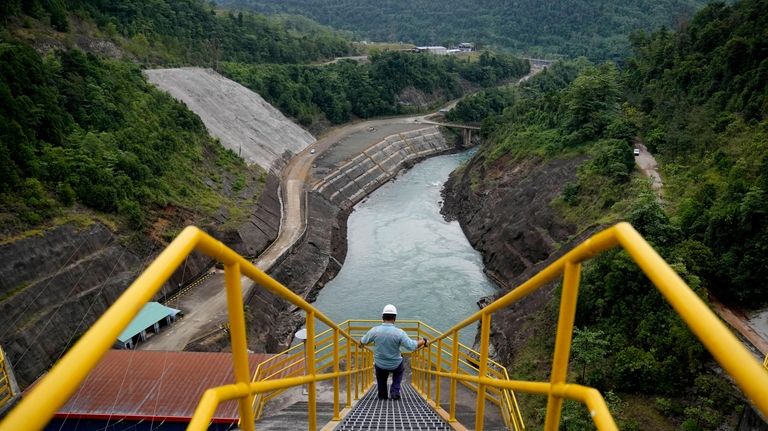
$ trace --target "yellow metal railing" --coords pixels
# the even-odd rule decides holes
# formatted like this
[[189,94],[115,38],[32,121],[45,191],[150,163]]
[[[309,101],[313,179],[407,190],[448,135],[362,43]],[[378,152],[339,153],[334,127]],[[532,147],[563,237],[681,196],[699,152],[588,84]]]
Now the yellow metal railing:
[[[278,389],[307,384],[309,388],[309,429],[316,429],[316,408],[315,385],[318,381],[333,380],[337,395],[340,377],[348,377],[366,370],[348,368],[341,372],[338,358],[340,339],[346,339],[348,344],[357,345],[352,337],[303,299],[270,277],[220,242],[195,227],[188,227],[176,238],[78,341],[72,348],[0,423],[0,431],[40,430],[76,390],[86,377],[111,347],[117,337],[139,311],[158,291],[163,284],[193,251],[201,252],[224,264],[235,383],[209,389],[203,395],[187,428],[191,430],[206,430],[219,403],[229,400],[238,400],[242,430],[254,430],[253,405],[254,395]],[[261,286],[305,311],[308,331],[307,350],[314,351],[315,319],[327,325],[333,333],[333,371],[329,373],[317,373],[313,354],[307,356],[306,375],[269,381],[252,382],[249,370],[241,280],[241,273]],[[372,353],[369,349],[358,347],[361,361],[368,369],[369,374],[372,367]]]
[[[452,395],[457,381],[471,382],[477,385],[476,429],[483,429],[485,392],[488,386],[548,396],[548,403],[544,429],[550,431],[558,430],[563,399],[580,401],[587,406],[597,428],[601,430],[613,430],[617,428],[604,400],[596,389],[566,382],[581,267],[582,263],[600,253],[617,246],[622,246],[723,368],[731,375],[745,394],[764,415],[768,415],[768,374],[754,358],[705,304],[634,229],[627,223],[620,223],[595,235],[510,292],[458,324],[430,342],[448,344],[450,337],[454,354],[450,372],[435,370],[429,357],[431,350],[416,352],[412,369],[432,376],[450,379]],[[562,275],[563,281],[559,315],[550,382],[533,382],[504,380],[489,376],[488,357],[492,313],[508,306]],[[480,339],[479,376],[471,376],[461,373],[457,365],[456,356],[459,330],[480,321]],[[455,412],[451,411],[451,420],[455,420]]]
[[15,395],[13,387],[11,383],[10,373],[6,366],[6,356],[1,346],[0,349],[0,412],[3,407],[13,399]]
[[[352,343],[345,337],[334,339],[334,329],[328,329],[315,336],[314,345],[314,360],[316,370],[332,370],[341,363],[348,364],[346,368],[357,371],[345,377],[345,407],[351,407],[353,399],[357,401],[372,385],[374,380],[373,365],[373,359],[370,350],[362,347],[353,339]],[[296,345],[264,361],[258,365],[251,382],[274,381],[287,378],[301,377],[307,374],[307,367],[311,350],[308,347],[308,342]],[[263,392],[256,395],[253,405],[254,418],[259,419],[262,415],[266,404],[290,388],[285,387]],[[341,387],[334,381],[334,413],[333,420],[340,420],[340,397]],[[353,336],[349,329],[349,320],[338,325],[344,332]]]
[[[303,376],[305,372],[303,365],[309,352],[301,345],[296,345],[264,361],[258,366],[253,378],[253,382]],[[509,389],[490,387],[486,387],[487,400],[498,407],[507,427],[514,430],[524,430],[523,420],[513,391]],[[444,395],[448,395],[447,403],[455,413],[456,399],[455,392],[451,394],[441,394],[439,385],[425,375],[414,371],[412,382],[427,400],[441,413]],[[351,406],[353,398],[358,399],[375,380],[370,364],[363,363],[359,366],[364,374],[346,379],[346,406]],[[453,352],[447,348],[453,341],[448,337],[449,343],[444,346],[441,340],[430,346],[429,365],[437,370],[448,371],[452,362]],[[315,348],[315,362],[318,370],[331,367],[333,363],[328,350],[332,341],[330,329],[316,335]],[[460,371],[469,376],[478,376],[478,363],[479,353],[459,342],[458,347],[457,361]],[[397,325],[407,333],[409,337],[435,339],[443,334],[419,320],[398,320]],[[381,320],[370,320],[352,319],[338,325],[355,339],[359,339],[372,327],[381,324]],[[254,404],[254,418],[260,418],[267,403],[282,394],[288,388],[284,388],[257,394]],[[510,380],[506,368],[488,358],[488,372],[490,376],[503,380]],[[350,350],[346,344],[343,346],[347,363],[355,364],[363,360],[355,346]],[[470,382],[460,382],[472,390],[477,390],[477,385]],[[448,419],[448,412],[442,411]]]
[[[616,426],[603,398],[596,389],[567,383],[567,372],[577,295],[582,262],[620,244],[640,267],[714,357],[734,379],[758,410],[768,416],[768,374],[699,298],[629,224],[621,223],[595,235],[498,300],[441,334],[421,322],[403,321],[397,323],[407,332],[432,339],[429,348],[417,350],[412,356],[413,381],[418,390],[443,414],[439,379],[450,379],[447,420],[456,421],[456,392],[458,382],[476,391],[476,429],[483,429],[486,400],[498,405],[509,428],[519,430],[524,426],[513,391],[548,396],[545,430],[558,429],[563,399],[577,400],[586,405],[599,430],[614,430]],[[207,390],[202,396],[188,429],[205,430],[220,402],[238,399],[242,430],[254,430],[254,416],[260,414],[264,404],[286,388],[308,384],[308,403],[309,429],[316,429],[316,382],[332,379],[334,388],[334,420],[340,419],[340,378],[346,379],[346,406],[351,405],[352,392],[356,398],[374,383],[372,351],[357,344],[357,337],[379,321],[351,320],[337,326],[315,308],[222,244],[196,228],[188,227],[176,238],[6,418],[0,424],[0,431],[41,429],[74,392],[111,346],[117,336],[191,252],[196,250],[224,263],[235,383]],[[491,315],[557,278],[563,273],[563,288],[550,382],[531,382],[510,380],[504,367],[489,359]],[[248,365],[241,284],[241,274],[305,311],[307,320],[307,341],[303,347],[294,347],[257,368],[252,380]],[[480,321],[480,351],[476,352],[459,343],[460,330]],[[316,334],[316,319],[328,326],[329,330]]]
[[763,365],[766,370],[768,370],[768,354],[766,354],[766,356],[764,360]]

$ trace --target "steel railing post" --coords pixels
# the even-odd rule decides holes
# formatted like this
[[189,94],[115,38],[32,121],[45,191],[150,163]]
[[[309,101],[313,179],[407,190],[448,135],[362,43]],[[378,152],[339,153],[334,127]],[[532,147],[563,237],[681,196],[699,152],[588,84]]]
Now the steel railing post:
[[[234,373],[236,382],[248,385],[251,380],[248,357],[243,300],[241,285],[241,274],[239,264],[225,265],[225,274],[227,301],[230,324],[230,335],[232,350]],[[254,396],[248,395],[238,400],[240,416],[240,428],[245,431],[254,431],[255,423],[252,407]]]
[[432,368],[432,362],[431,348],[427,347],[427,351],[424,360],[424,364],[426,383],[426,398],[429,402],[431,395],[431,386],[432,376],[430,372]]
[[[353,370],[352,363],[352,343],[355,341],[351,338],[348,338],[346,344],[346,371],[350,371]],[[346,407],[351,407],[352,403],[351,391],[352,387],[351,383],[353,377],[351,373],[346,374]],[[349,331],[347,328],[347,334]]]
[[[441,377],[436,376],[435,381],[436,379],[436,393],[434,401],[435,402],[435,406],[438,410],[440,408],[441,392]],[[442,339],[439,339],[437,345],[437,372],[443,372],[442,365]]]
[[339,397],[339,391],[340,387],[339,374],[340,370],[339,365],[339,338],[340,334],[338,329],[334,329],[333,333],[334,333],[333,351],[334,361],[333,371],[335,375],[333,383],[334,389],[334,409],[333,420],[340,420]]
[[[561,384],[566,382],[569,358],[578,292],[581,267],[580,263],[565,262],[563,284],[553,360],[550,384],[552,388],[557,384]],[[555,431],[559,428],[563,399],[550,393],[548,397],[544,430]]]
[[354,386],[355,394],[354,399],[357,400],[359,399],[359,391],[361,375],[360,358],[360,348],[358,343],[355,343],[354,352],[355,360],[354,358],[355,364],[355,379]]
[[[483,313],[481,320],[480,353],[478,374],[481,378],[486,377],[489,350],[490,336],[490,328],[491,316],[487,313]],[[478,383],[476,409],[475,430],[483,430],[484,422],[484,414],[486,393],[486,389],[485,385]]]
[[[456,399],[457,381],[455,377],[450,378],[449,408],[449,422],[456,422]],[[454,331],[452,335],[452,344],[451,367],[451,374],[455,375],[458,374],[458,364],[459,346],[458,331]]]
[[308,430],[313,431],[317,430],[316,406],[316,383],[314,380],[316,374],[315,361],[315,312],[312,310],[306,312],[306,321],[307,335],[305,356],[307,361],[307,373],[312,376],[312,380],[308,384]]

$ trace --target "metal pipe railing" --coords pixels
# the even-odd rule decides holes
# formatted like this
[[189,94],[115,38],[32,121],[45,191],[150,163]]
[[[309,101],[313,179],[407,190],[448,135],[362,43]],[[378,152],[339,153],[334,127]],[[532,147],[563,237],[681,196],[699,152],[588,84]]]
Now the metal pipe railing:
[[[622,246],[688,326],[763,415],[768,415],[768,374],[753,357],[704,303],[634,229],[627,223],[619,223],[593,236],[505,295],[446,331],[431,342],[447,339],[450,333],[455,338],[460,330],[476,322],[481,322],[481,354],[479,360],[481,378],[477,379],[458,373],[458,349],[454,349],[452,373],[431,373],[451,378],[452,398],[456,380],[477,381],[478,411],[476,422],[482,424],[480,399],[485,396],[484,385],[547,395],[548,401],[544,430],[553,431],[559,427],[562,399],[580,400],[587,405],[595,423],[600,430],[614,430],[616,426],[599,392],[591,388],[577,389],[575,385],[565,384],[579,281],[581,263],[615,246]],[[550,382],[516,382],[513,386],[506,380],[484,377],[487,355],[483,353],[490,336],[490,318],[493,313],[508,306],[557,278],[560,274],[564,274],[560,313]],[[451,419],[455,418],[455,407],[451,405]],[[419,372],[431,372],[423,369]]]
[[[236,383],[207,391],[196,411],[204,412],[203,416],[193,418],[188,429],[197,430],[206,429],[217,405],[210,400],[240,398],[239,405],[242,430],[249,431],[255,429],[252,417],[252,398],[254,394],[285,387],[286,382],[295,382],[291,379],[252,383],[248,367],[244,312],[240,282],[241,274],[249,278],[264,288],[305,311],[308,317],[308,339],[314,340],[314,319],[318,320],[333,329],[349,342],[355,342],[352,337],[302,298],[273,279],[238,254],[196,227],[189,226],[183,230],[79,340],[6,417],[0,424],[0,430],[42,429],[54,414],[74,392],[111,347],[117,337],[139,311],[159,290],[192,251],[199,251],[224,264],[233,360]],[[310,375],[304,377],[300,384],[308,383],[313,390],[315,382],[326,378],[324,374],[316,374],[314,363],[309,361]],[[368,371],[349,370],[336,375],[346,375]],[[360,354],[373,355],[370,350],[362,348]],[[314,422],[314,414],[310,412],[310,425]],[[310,391],[310,404],[315,401]]]
[[[620,223],[595,235],[510,292],[443,333],[417,321],[399,321],[407,332],[433,339],[429,347],[412,354],[413,381],[422,394],[440,409],[440,378],[450,380],[448,421],[456,422],[456,385],[461,382],[477,392],[476,428],[483,428],[485,399],[499,406],[507,426],[517,430],[525,429],[513,391],[548,396],[545,430],[556,430],[559,425],[562,401],[566,399],[580,401],[588,407],[599,430],[617,429],[601,395],[595,389],[567,383],[567,370],[582,261],[620,244],[638,265],[715,358],[732,377],[761,413],[768,415],[768,356],[761,366],[696,295],[629,224]],[[265,402],[287,388],[306,384],[309,388],[309,428],[316,429],[316,383],[332,379],[334,391],[334,419],[340,418],[340,378],[346,378],[346,406],[351,406],[353,390],[355,399],[373,384],[373,353],[355,339],[379,320],[354,320],[337,325],[303,299],[271,278],[221,243],[194,227],[188,227],[175,239],[7,417],[0,424],[0,430],[41,429],[73,393],[135,315],[194,249],[224,263],[235,383],[206,390],[187,429],[200,430],[207,428],[219,402],[238,399],[242,430],[254,430],[253,417],[259,415]],[[489,358],[491,315],[560,276],[564,274],[560,313],[550,382],[527,382],[510,380],[506,369]],[[307,339],[303,358],[291,348],[275,359],[259,366],[250,381],[240,274],[305,311],[307,316]],[[459,343],[459,330],[480,321],[480,353]],[[316,319],[328,326],[328,330],[315,335]],[[302,360],[305,364],[304,375],[293,376]],[[339,361],[344,356],[347,364],[342,372]],[[332,366],[332,373],[318,372]]]

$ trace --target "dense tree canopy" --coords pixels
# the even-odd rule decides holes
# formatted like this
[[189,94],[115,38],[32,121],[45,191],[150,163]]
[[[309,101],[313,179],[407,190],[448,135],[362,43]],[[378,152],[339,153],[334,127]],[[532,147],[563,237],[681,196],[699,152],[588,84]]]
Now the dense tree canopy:
[[717,2],[704,8],[684,30],[674,33],[662,30],[650,35],[639,33],[632,36],[636,54],[629,63],[625,76],[628,97],[646,114],[642,132],[649,147],[661,158],[663,171],[669,190],[667,195],[672,201],[671,214],[686,238],[698,242],[707,256],[713,256],[713,265],[706,265],[702,278],[706,286],[721,299],[737,302],[750,307],[768,303],[768,291],[764,288],[768,273],[768,195],[768,41],[764,36],[768,28],[768,0],[745,0],[730,6]]
[[287,13],[303,15],[336,28],[352,31],[362,37],[377,41],[400,41],[423,45],[475,42],[533,55],[560,54],[573,57],[586,56],[596,59],[618,59],[629,53],[628,34],[638,28],[649,29],[664,25],[672,26],[684,21],[693,14],[694,9],[704,4],[702,0],[666,0],[660,1],[638,0],[566,0],[545,2],[534,0],[518,0],[514,2],[439,0],[408,1],[396,0],[373,1],[369,0],[217,0],[220,4],[268,13]]
[[24,14],[38,18],[47,18],[55,30],[64,31],[69,30],[68,14],[76,14],[82,18],[92,18],[107,37],[126,39],[123,45],[145,63],[161,63],[207,65],[215,65],[219,60],[249,62],[298,63],[350,54],[351,48],[349,41],[336,32],[305,19],[273,19],[250,13],[219,13],[203,0],[129,0],[116,2],[107,0],[10,0],[0,3],[0,24],[7,22],[11,16]]
[[370,64],[362,64],[352,61],[345,61],[323,66],[293,65],[249,65],[238,63],[224,63],[223,70],[229,77],[242,83],[260,94],[288,115],[298,119],[303,125],[309,125],[318,120],[320,114],[334,124],[350,121],[351,116],[366,118],[379,115],[407,112],[409,107],[396,103],[397,96],[403,89],[411,87],[428,94],[439,93],[443,101],[463,95],[462,80],[480,86],[490,86],[526,74],[529,69],[528,63],[508,55],[483,53],[477,61],[464,60],[451,56],[440,56],[389,51],[370,55]]
[[76,203],[104,212],[122,214],[133,227],[141,226],[150,208],[171,203],[188,206],[216,199],[199,174],[206,173],[205,158],[216,162],[210,168],[246,171],[243,162],[209,137],[201,121],[181,104],[147,84],[136,66],[120,61],[104,61],[75,49],[42,59],[30,46],[12,42],[0,42],[0,163],[0,217],[3,221],[3,234],[35,225],[56,215],[64,208]]

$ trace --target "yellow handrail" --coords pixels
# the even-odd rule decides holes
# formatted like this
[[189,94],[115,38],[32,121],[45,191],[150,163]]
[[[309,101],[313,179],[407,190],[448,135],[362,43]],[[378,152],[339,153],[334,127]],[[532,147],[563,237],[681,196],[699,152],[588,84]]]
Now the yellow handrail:
[[[466,384],[477,392],[476,429],[483,429],[485,400],[499,405],[508,428],[520,430],[524,428],[513,390],[548,396],[545,430],[558,429],[563,399],[577,400],[586,405],[599,430],[614,430],[616,426],[603,398],[596,389],[566,383],[569,355],[581,266],[581,262],[620,244],[644,272],[714,357],[735,380],[759,411],[768,414],[768,358],[760,365],[696,295],[629,224],[620,223],[595,235],[504,296],[443,333],[419,321],[399,321],[405,331],[432,339],[429,348],[418,350],[412,356],[413,381],[418,390],[441,410],[440,378],[450,379],[448,420],[456,421],[456,383]],[[254,430],[254,414],[259,415],[264,403],[254,403],[254,395],[266,401],[288,387],[309,385],[309,429],[317,429],[315,385],[319,381],[334,380],[334,419],[339,420],[340,377],[346,378],[346,406],[373,384],[373,356],[371,350],[359,345],[355,338],[379,321],[349,320],[338,326],[303,299],[268,276],[218,241],[196,228],[188,226],[160,255],[22,401],[0,424],[0,430],[41,429],[73,393],[135,315],[194,249],[224,263],[235,383],[206,390],[187,429],[196,430],[206,429],[219,403],[228,400],[238,399],[242,430]],[[505,368],[489,358],[491,315],[558,277],[562,272],[564,280],[550,382],[531,382],[510,380]],[[307,327],[306,355],[296,347],[258,367],[252,381],[249,373],[241,285],[241,274],[305,311]],[[476,322],[480,323],[480,353],[459,343],[459,331]],[[316,319],[330,328],[318,335],[315,330]],[[296,364],[305,362],[303,375],[295,375]],[[345,370],[339,369],[342,358],[346,364]],[[332,372],[319,372],[330,367]]]
[[[308,356],[307,377],[252,383],[249,370],[241,283],[241,273],[264,288],[304,310],[307,314],[308,349],[314,349],[314,324],[316,319],[335,330],[338,335],[334,342],[340,337],[354,343],[354,339],[323,314],[303,299],[270,277],[233,251],[198,228],[190,226],[184,229],[180,234],[93,325],[72,348],[0,423],[0,431],[42,429],[54,414],[74,392],[114,343],[115,339],[134,317],[146,302],[150,300],[190,253],[196,250],[224,264],[233,361],[236,383],[207,390],[199,403],[188,429],[205,430],[221,400],[239,399],[239,410],[242,430],[254,430],[254,423],[252,407],[254,394],[289,386],[309,384],[309,421],[311,430],[316,428],[315,403],[315,381],[335,379],[368,370],[348,370],[327,374],[316,374],[312,355]],[[360,348],[364,364],[372,364],[372,352],[368,349]]]
[[619,223],[593,236],[516,288],[437,337],[432,343],[452,337],[456,339],[458,331],[478,321],[481,325],[480,343],[481,351],[479,360],[481,376],[485,376],[490,335],[490,320],[493,313],[515,302],[563,274],[563,282],[560,310],[550,383],[506,381],[489,377],[473,378],[457,372],[455,364],[450,374],[422,368],[417,371],[451,379],[452,389],[457,380],[477,382],[478,386],[476,417],[476,428],[483,429],[485,385],[548,396],[548,401],[544,430],[555,431],[559,425],[563,398],[586,403],[599,430],[613,430],[617,428],[601,395],[596,390],[566,383],[568,363],[581,267],[581,263],[617,245],[622,246],[718,362],[734,379],[745,394],[764,415],[768,414],[768,374],[705,304],[634,229],[629,223]]
[[6,360],[4,350],[0,346],[0,410],[16,396],[11,382],[10,373],[6,366]]

